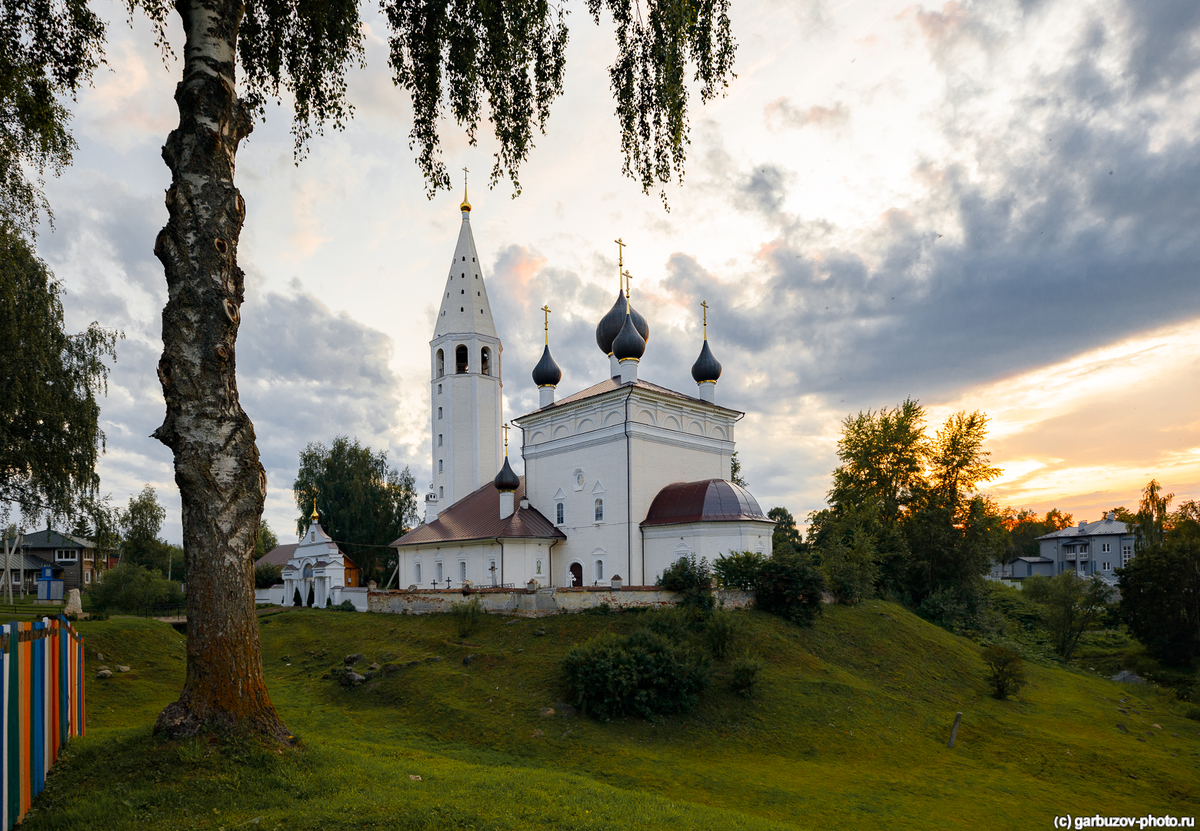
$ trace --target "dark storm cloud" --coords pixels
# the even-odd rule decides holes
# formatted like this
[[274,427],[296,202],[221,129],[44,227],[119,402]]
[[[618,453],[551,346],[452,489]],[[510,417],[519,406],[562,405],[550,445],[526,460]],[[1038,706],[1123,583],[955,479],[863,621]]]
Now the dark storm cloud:
[[[1153,327],[1200,315],[1200,234],[1200,155],[1194,137],[1154,138],[1155,128],[1175,115],[1169,108],[1152,110],[1126,78],[1152,75],[1169,96],[1195,76],[1196,63],[1152,63],[1140,44],[1157,43],[1160,56],[1184,54],[1193,42],[1200,15],[1173,5],[1174,13],[1132,13],[1127,72],[1099,71],[1097,50],[1109,41],[1099,23],[1082,32],[1069,62],[1042,77],[1004,131],[988,135],[948,105],[944,132],[975,150],[973,168],[930,160],[913,172],[929,188],[926,200],[908,210],[889,210],[854,252],[832,248],[822,224],[785,215],[786,177],[766,164],[742,173],[720,149],[708,153],[710,173],[724,183],[734,206],[746,212],[774,214],[781,235],[760,249],[753,280],[718,279],[684,252],[672,257],[663,287],[673,301],[690,305],[705,296],[713,307],[711,334],[718,358],[728,365],[768,369],[771,385],[752,384],[738,393],[746,407],[771,409],[773,399],[812,393],[872,406],[897,403],[906,396],[929,397],[1054,361]],[[920,14],[916,18],[941,58],[960,47],[986,48],[994,37],[961,6]],[[949,83],[947,101],[959,101],[965,90]],[[1168,31],[1172,26],[1193,32],[1185,37]]]
[[[271,480],[279,487],[289,487],[297,468],[299,451],[310,442],[328,442],[339,434],[354,437],[378,450],[384,450],[400,404],[400,381],[388,365],[393,349],[391,338],[343,313],[335,313],[294,280],[289,294],[270,293],[245,303],[238,347],[238,377],[243,406],[254,422],[265,468],[278,474]],[[408,448],[394,448],[388,461],[401,467],[408,462]]]

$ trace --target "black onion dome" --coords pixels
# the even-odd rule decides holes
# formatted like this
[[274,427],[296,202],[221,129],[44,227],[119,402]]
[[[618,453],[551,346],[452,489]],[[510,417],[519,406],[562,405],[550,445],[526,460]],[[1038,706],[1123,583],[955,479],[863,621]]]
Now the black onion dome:
[[538,387],[548,386],[555,387],[561,379],[562,373],[560,368],[552,357],[548,345],[546,345],[542,356],[532,372],[532,378]]
[[626,315],[624,323],[617,337],[613,342],[613,354],[618,360],[633,359],[640,359],[645,352],[646,341],[637,330],[631,315]]
[[626,301],[623,292],[619,289],[617,299],[612,308],[604,316],[598,324],[596,330],[596,342],[603,353],[607,355],[613,352],[613,342],[619,333],[624,322],[626,307]]
[[619,289],[617,299],[613,306],[597,325],[596,334],[596,343],[604,354],[614,354],[613,343],[620,332],[625,320],[627,310],[632,318],[634,326],[643,341],[648,342],[649,332],[649,327],[645,318],[631,306],[623,293]]
[[506,455],[503,467],[494,479],[494,484],[498,491],[503,492],[513,492],[517,490],[520,485],[520,481],[518,477],[512,469]]
[[692,377],[697,383],[710,382],[716,382],[721,374],[722,366],[715,358],[710,348],[707,340],[705,340],[698,358],[691,368]]

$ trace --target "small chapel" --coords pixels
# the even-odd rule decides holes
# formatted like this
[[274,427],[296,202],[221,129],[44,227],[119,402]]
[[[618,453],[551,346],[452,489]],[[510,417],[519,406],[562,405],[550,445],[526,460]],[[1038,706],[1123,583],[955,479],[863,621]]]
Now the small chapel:
[[544,350],[531,375],[539,391],[539,409],[512,419],[525,472],[519,477],[510,465],[509,426],[503,419],[503,355],[470,223],[471,206],[464,195],[461,226],[430,345],[430,436],[432,448],[432,482],[425,499],[425,522],[392,543],[398,554],[398,585],[411,588],[653,586],[667,565],[693,554],[713,560],[734,550],[770,554],[773,524],[747,489],[730,481],[736,424],[745,413],[717,403],[716,386],[723,370],[708,343],[705,308],[704,339],[691,373],[698,386],[693,396],[638,378],[650,336],[649,323],[632,305],[622,256],[617,269],[623,279],[613,306],[596,326],[596,343],[603,357],[603,377],[594,385],[558,398],[562,373],[551,354],[547,318]]

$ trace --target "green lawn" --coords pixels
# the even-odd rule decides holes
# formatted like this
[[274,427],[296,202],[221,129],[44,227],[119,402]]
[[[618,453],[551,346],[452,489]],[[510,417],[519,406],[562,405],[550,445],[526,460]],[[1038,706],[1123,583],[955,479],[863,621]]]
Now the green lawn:
[[[629,631],[640,623],[637,615],[565,615],[533,621],[489,617],[466,643],[459,642],[450,619],[299,610],[267,615],[260,622],[271,695],[302,748],[280,752],[212,739],[167,744],[148,735],[156,713],[179,691],[184,667],[183,638],[167,625],[133,618],[82,624],[90,663],[129,664],[134,671],[89,684],[89,736],[74,742],[24,827],[30,829],[628,828],[711,829],[828,828],[1051,828],[1054,814],[1199,814],[1200,726],[1150,688],[1129,688],[1077,671],[1031,664],[1030,683],[1015,701],[988,698],[977,647],[893,605],[873,600],[853,609],[833,607],[807,631],[756,612],[737,613],[744,626],[739,649],[750,648],[767,658],[764,683],[749,702],[726,692],[723,669],[693,715],[651,723],[632,719],[603,724],[581,717],[542,717],[539,710],[563,698],[558,662],[572,644],[604,630]],[[364,652],[367,662],[419,663],[359,688],[347,689],[320,677],[350,652]],[[955,750],[945,748],[956,711],[964,712]]]

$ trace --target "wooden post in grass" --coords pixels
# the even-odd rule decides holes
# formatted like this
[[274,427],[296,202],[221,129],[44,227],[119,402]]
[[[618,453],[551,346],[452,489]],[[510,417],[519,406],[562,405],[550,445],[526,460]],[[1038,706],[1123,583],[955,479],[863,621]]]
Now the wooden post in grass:
[[948,744],[949,748],[953,749],[955,744],[956,737],[962,718],[962,713],[958,711],[954,720]]

